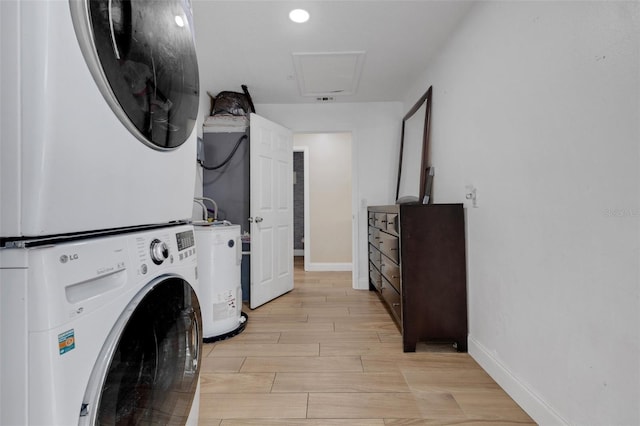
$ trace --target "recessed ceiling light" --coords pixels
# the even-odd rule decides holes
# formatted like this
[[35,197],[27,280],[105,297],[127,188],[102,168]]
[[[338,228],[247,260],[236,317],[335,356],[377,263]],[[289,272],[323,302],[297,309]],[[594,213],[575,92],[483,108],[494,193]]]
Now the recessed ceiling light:
[[310,15],[309,14],[306,10],[300,9],[293,9],[289,14],[289,18],[294,22],[299,23],[303,23],[309,20]]

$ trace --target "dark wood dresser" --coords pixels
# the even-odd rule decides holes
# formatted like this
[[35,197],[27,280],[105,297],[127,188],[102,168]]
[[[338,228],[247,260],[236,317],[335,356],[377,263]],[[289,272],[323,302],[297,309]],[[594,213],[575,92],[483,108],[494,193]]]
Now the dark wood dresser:
[[402,205],[368,206],[369,244],[369,290],[375,290],[387,304],[402,333],[404,352],[415,352],[417,341],[452,341],[459,352],[467,352],[467,316],[465,236],[464,211],[462,204],[400,204]]

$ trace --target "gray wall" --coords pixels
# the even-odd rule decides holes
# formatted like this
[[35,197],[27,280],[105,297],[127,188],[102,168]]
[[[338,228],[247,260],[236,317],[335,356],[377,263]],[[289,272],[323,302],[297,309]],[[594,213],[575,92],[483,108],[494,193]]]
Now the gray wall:
[[[248,218],[250,214],[249,142],[247,138],[242,142],[234,155],[227,165],[217,170],[203,170],[203,196],[211,198],[218,204],[218,220],[227,220],[234,224],[240,225],[243,232],[249,230]],[[203,133],[205,160],[205,165],[212,166],[220,164],[230,153],[238,140],[245,133]]]

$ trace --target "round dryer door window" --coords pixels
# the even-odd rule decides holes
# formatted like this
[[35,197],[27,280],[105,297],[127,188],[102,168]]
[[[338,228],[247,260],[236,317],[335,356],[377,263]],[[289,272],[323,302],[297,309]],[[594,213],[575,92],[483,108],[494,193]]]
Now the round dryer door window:
[[175,148],[183,144],[191,134],[196,122],[199,100],[199,78],[193,31],[193,23],[190,0],[70,0],[73,21],[82,52],[97,85],[113,111],[127,128],[140,140],[153,148],[163,150]]
[[169,277],[150,284],[131,302],[110,333],[95,366],[86,391],[79,424],[126,425],[184,424],[188,418],[197,389],[200,367],[202,333],[201,312],[195,292],[189,283],[177,277]]

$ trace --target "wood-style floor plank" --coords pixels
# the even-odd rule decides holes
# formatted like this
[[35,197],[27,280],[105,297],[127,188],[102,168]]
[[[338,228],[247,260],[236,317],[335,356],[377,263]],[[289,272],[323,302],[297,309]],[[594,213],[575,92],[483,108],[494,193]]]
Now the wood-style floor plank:
[[208,373],[206,372],[201,374],[201,379],[200,384],[202,393],[270,393],[274,382],[275,373]]
[[206,373],[235,373],[239,372],[241,367],[245,360],[245,357],[204,357],[201,366],[201,374]]
[[279,342],[282,343],[300,344],[307,343],[307,344],[316,342],[321,344],[325,343],[340,342],[368,342],[375,343],[380,342],[378,334],[374,331],[332,331],[310,331],[306,332],[302,331],[294,331],[282,332]]
[[200,408],[200,425],[207,425],[207,419],[254,418],[269,418],[273,419],[284,418],[289,419],[306,418],[308,394],[304,393],[294,394],[276,393],[237,393],[233,394],[223,393],[201,393]]
[[531,418],[501,389],[495,389],[491,392],[474,392],[458,391],[452,392],[452,394],[464,412],[469,418],[487,421],[509,421],[532,422]]
[[294,356],[304,357],[311,356],[317,356],[319,353],[319,343],[293,343],[289,344],[283,343],[274,344],[252,343],[237,343],[225,342],[225,344],[216,346],[209,354],[210,357],[228,357],[249,356],[259,354],[263,356],[275,357]]
[[223,420],[220,426],[384,426],[385,424],[383,419],[305,419],[247,419],[237,420]]
[[[333,342],[324,342],[320,344],[320,356],[360,356],[361,358],[366,356],[373,357],[373,356],[395,358],[397,363],[397,353],[402,347],[402,342],[392,343],[383,343],[379,341],[359,341],[355,342],[335,341]],[[400,370],[398,369],[378,367],[377,371],[387,371]],[[376,371],[376,368],[374,367],[369,367],[369,371]],[[387,358],[382,358],[386,360]]]
[[396,372],[389,373],[385,372],[381,373],[347,372],[328,372],[314,373],[304,372],[302,373],[277,373],[275,380],[273,384],[272,392],[331,392],[335,393],[350,392],[410,392],[410,388],[404,379],[403,375]]
[[243,419],[239,420],[234,419],[230,420],[223,420],[220,426],[384,426],[385,424],[384,419],[360,419],[356,420],[352,419],[275,419]]
[[[388,417],[395,418],[423,418],[422,410],[415,395],[411,393],[398,393],[394,392],[376,393],[365,392],[361,393],[309,393],[309,408],[307,412],[307,418],[332,418],[347,419],[378,418],[383,419]],[[439,409],[443,411],[447,410],[459,416],[464,415],[451,395],[447,397],[442,397]]]
[[404,375],[407,383],[412,390],[417,392],[428,391],[481,391],[488,390],[493,391],[501,389],[487,373],[482,370],[477,369],[445,368],[436,368],[426,368],[418,370],[402,369]]
[[249,325],[247,327],[247,331],[252,333],[271,332],[276,332],[299,331],[300,333],[317,332],[334,332],[334,324],[329,322],[287,321],[279,321],[273,322],[269,321],[259,322],[254,321]]
[[301,261],[295,260],[294,290],[283,296],[254,310],[243,308],[250,318],[245,330],[234,338],[204,345],[201,373],[200,425],[207,426],[358,426],[495,425],[502,426],[535,424],[531,419],[468,354],[459,353],[449,344],[419,343],[415,353],[403,353],[400,331],[383,304],[374,292],[351,289],[351,272],[303,272]]
[[325,357],[295,356],[291,357],[287,356],[273,357],[247,357],[241,369],[241,372],[363,372],[361,361],[359,357]]

